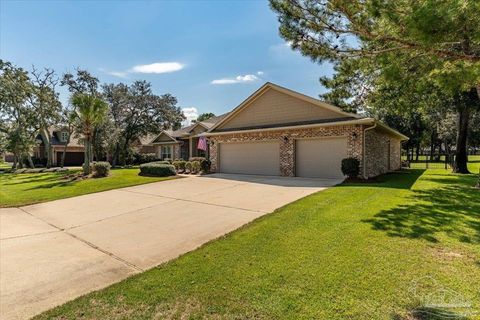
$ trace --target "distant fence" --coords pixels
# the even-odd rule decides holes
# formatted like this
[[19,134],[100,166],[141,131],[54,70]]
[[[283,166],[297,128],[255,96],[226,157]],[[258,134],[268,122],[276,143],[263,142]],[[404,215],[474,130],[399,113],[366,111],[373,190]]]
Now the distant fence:
[[417,169],[445,169],[445,170],[453,168],[454,160],[454,155],[438,155],[431,157],[428,155],[419,155],[418,160],[416,157],[413,159],[408,159],[406,155],[402,155],[402,166],[405,167]]

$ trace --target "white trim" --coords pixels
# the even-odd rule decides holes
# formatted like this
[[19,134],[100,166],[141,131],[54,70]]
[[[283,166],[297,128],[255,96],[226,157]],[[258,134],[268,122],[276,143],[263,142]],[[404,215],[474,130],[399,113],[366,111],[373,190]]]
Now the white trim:
[[162,130],[155,138],[151,140],[151,142],[146,145],[153,145],[158,144],[163,142],[153,142],[158,138],[163,134],[167,135],[168,137],[174,141],[176,141],[176,139],[169,134],[169,133],[164,130]]
[[312,124],[304,125],[299,125],[279,127],[258,129],[240,130],[229,131],[217,132],[210,132],[203,134],[206,136],[215,136],[242,133],[260,132],[271,131],[291,130],[298,129],[304,129],[320,127],[337,126],[343,125],[362,124],[372,124],[376,121],[371,118],[361,118],[363,119],[358,119],[346,121],[342,121],[325,123]]
[[201,125],[205,130],[206,128],[206,131],[210,129],[209,128],[200,122],[196,122],[188,132],[189,133],[193,131],[197,126],[197,125]]

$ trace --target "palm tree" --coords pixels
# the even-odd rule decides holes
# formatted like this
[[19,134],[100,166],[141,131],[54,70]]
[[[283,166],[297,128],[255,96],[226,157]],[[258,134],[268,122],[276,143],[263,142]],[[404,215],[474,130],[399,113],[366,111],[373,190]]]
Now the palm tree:
[[92,148],[93,136],[95,128],[102,123],[103,123],[106,117],[108,109],[108,104],[101,99],[93,95],[77,93],[72,96],[71,101],[72,104],[75,108],[77,118],[78,117],[81,133],[83,134],[85,147],[84,154],[84,158],[83,171],[84,175],[90,174],[90,163],[92,159]]

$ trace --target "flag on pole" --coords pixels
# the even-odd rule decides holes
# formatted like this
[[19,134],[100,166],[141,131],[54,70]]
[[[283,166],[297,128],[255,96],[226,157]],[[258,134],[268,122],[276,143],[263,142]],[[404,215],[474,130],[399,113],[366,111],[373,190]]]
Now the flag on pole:
[[198,141],[197,149],[205,151],[207,151],[207,142],[206,137],[202,136],[201,136]]

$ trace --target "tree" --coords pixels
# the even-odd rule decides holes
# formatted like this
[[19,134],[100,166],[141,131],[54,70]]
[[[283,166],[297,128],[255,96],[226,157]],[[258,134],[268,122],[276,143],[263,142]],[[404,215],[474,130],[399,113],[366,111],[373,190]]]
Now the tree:
[[103,86],[103,93],[110,107],[110,112],[119,138],[116,145],[113,160],[116,164],[117,157],[121,156],[122,163],[126,165],[126,159],[130,149],[131,144],[139,138],[148,134],[157,133],[164,129],[170,128],[175,124],[185,119],[180,108],[176,106],[177,99],[169,94],[165,94],[160,96],[154,94],[151,88],[151,84],[145,81],[135,81],[132,85],[128,86],[124,84],[111,84]]
[[215,114],[210,112],[208,113],[203,113],[198,116],[196,120],[192,121],[192,122],[196,123],[194,122],[201,122],[209,119],[216,116],[215,115]]
[[61,115],[61,123],[63,127],[64,131],[65,129],[67,133],[67,139],[64,143],[64,146],[61,158],[61,162],[60,166],[63,168],[65,163],[65,159],[68,146],[71,140],[71,137],[74,133],[75,128],[77,119],[76,115],[75,110],[67,106],[63,108]]
[[50,127],[57,124],[60,120],[62,107],[58,96],[58,92],[56,92],[56,87],[58,80],[53,70],[47,68],[42,71],[37,70],[34,66],[31,73],[32,77],[32,84],[33,92],[29,97],[29,101],[37,117],[39,127],[39,131],[45,146],[45,150],[47,157],[47,168],[53,166],[53,151],[51,145],[51,140]]
[[70,101],[75,108],[76,115],[78,118],[85,145],[83,171],[84,175],[90,174],[90,165],[92,158],[92,142],[95,128],[103,122],[107,114],[108,106],[104,101],[94,95],[81,93],[74,93]]
[[447,1],[425,0],[384,1],[370,0],[327,0],[323,1],[301,0],[270,0],[271,7],[279,14],[280,34],[290,43],[291,47],[298,50],[315,61],[329,61],[337,64],[343,61],[363,61],[357,65],[370,64],[372,71],[376,65],[383,69],[385,76],[395,75],[388,66],[399,67],[398,60],[405,64],[401,66],[407,71],[417,71],[410,66],[418,65],[419,59],[426,62],[422,69],[421,82],[433,84],[454,98],[457,102],[458,126],[455,172],[468,173],[466,158],[466,146],[469,118],[472,111],[478,108],[480,91],[475,90],[480,81],[480,2],[472,0],[461,0]]
[[28,101],[31,96],[33,91],[33,87],[26,71],[13,65],[9,62],[0,60],[0,128],[7,140],[6,149],[14,154],[14,168],[23,167],[24,162],[28,161],[29,165],[33,168],[33,162],[31,158],[31,153],[35,142],[35,138],[39,128],[38,125],[37,116]]

